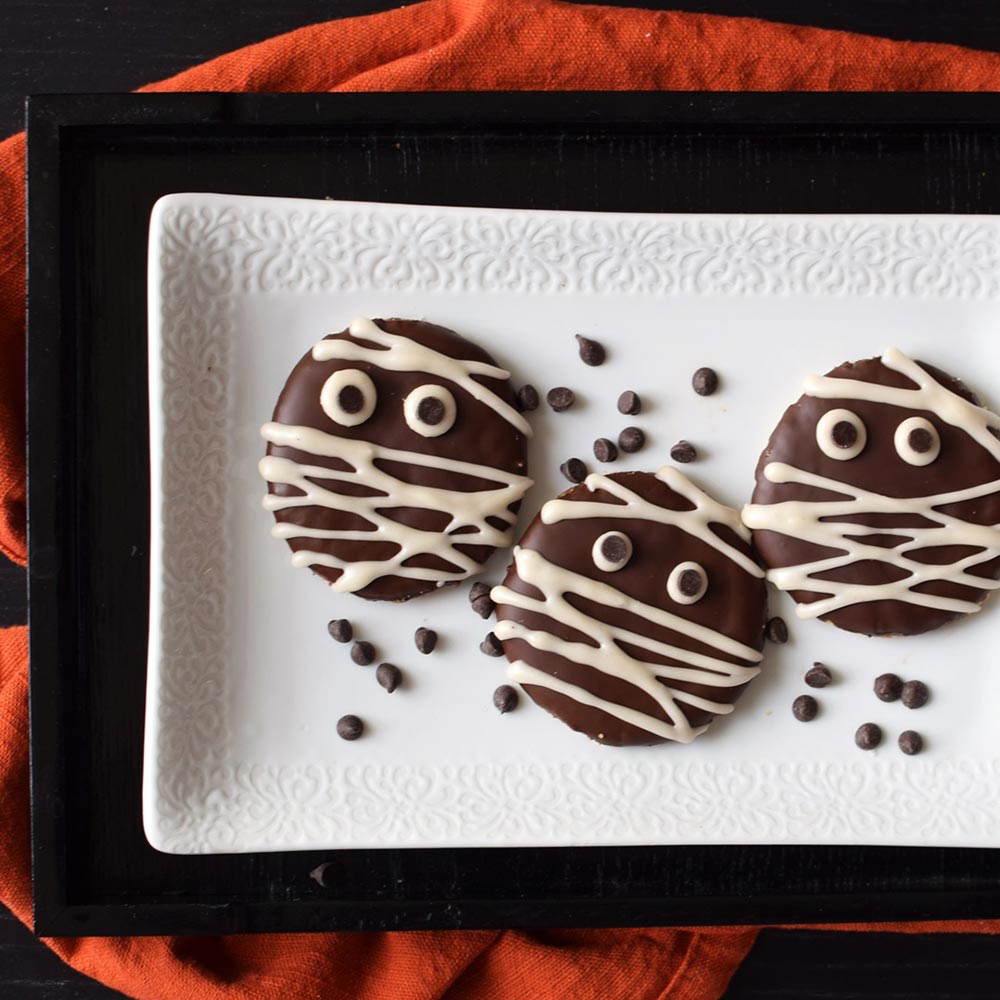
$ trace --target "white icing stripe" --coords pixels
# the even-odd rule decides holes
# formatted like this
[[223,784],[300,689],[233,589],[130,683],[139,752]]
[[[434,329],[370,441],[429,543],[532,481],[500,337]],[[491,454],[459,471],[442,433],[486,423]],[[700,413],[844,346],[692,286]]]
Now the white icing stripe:
[[944,422],[963,430],[1000,462],[1000,441],[989,432],[990,427],[1000,429],[1000,416],[963,398],[939,383],[914,361],[895,348],[889,348],[880,359],[885,366],[904,375],[916,384],[917,388],[897,388],[862,381],[815,375],[806,376],[804,386],[806,394],[817,398],[843,400],[857,400],[931,412]]
[[[958,584],[982,591],[1000,589],[1000,582],[965,572],[1000,556],[1000,524],[976,525],[937,509],[961,502],[981,499],[1000,493],[1000,479],[960,490],[912,498],[895,498],[868,491],[853,484],[807,472],[785,463],[770,463],[763,469],[764,478],[775,484],[796,484],[825,490],[845,498],[825,501],[781,501],[771,504],[748,504],[742,512],[743,521],[751,530],[769,530],[840,553],[805,563],[768,570],[767,578],[782,590],[808,591],[829,596],[797,607],[798,618],[815,618],[855,604],[891,600],[954,613],[975,613],[981,606],[976,602],[915,592],[913,588],[932,581]],[[1000,417],[952,393],[894,347],[882,355],[883,364],[915,381],[917,388],[903,389],[846,379],[812,376],[806,379],[806,393],[820,398],[858,400],[927,411],[965,432],[1000,462],[1000,442],[988,428],[1000,428]],[[848,584],[816,579],[816,575],[862,561],[877,561],[908,574],[895,582],[879,584]],[[844,517],[871,514],[924,517],[931,525],[914,528],[872,527],[843,521]],[[980,550],[950,564],[937,565],[920,562],[910,557],[923,548],[962,545]],[[865,535],[892,535],[900,540],[892,549],[865,543]]]
[[518,683],[540,686],[554,691],[585,705],[598,709],[635,727],[666,739],[687,744],[707,730],[709,726],[690,727],[682,737],[673,725],[636,710],[602,699],[585,689],[553,677],[521,661],[514,661],[508,668],[508,677]]
[[618,505],[599,502],[556,499],[548,501],[542,508],[541,517],[544,524],[553,524],[566,519],[613,518],[650,520],[662,524],[675,526],[696,537],[727,557],[753,576],[761,578],[765,573],[752,558],[723,540],[710,529],[711,524],[723,524],[748,543],[750,536],[737,511],[719,503],[697,488],[681,473],[672,467],[664,467],[655,475],[660,481],[695,505],[694,511],[672,511],[646,501],[622,484],[600,474],[590,474],[583,484],[592,492],[599,490],[608,492],[624,503]]
[[500,380],[509,380],[510,373],[501,368],[481,362],[453,358],[406,337],[385,332],[370,319],[357,317],[349,326],[349,334],[353,338],[379,344],[388,349],[373,349],[346,339],[323,339],[312,348],[312,358],[319,362],[333,360],[364,361],[388,371],[425,373],[457,384],[476,400],[485,404],[528,438],[532,433],[530,425],[520,413],[491,390],[471,377],[477,375]]
[[[823,547],[842,551],[840,555],[824,557],[811,562],[768,570],[767,578],[782,590],[800,590],[831,595],[825,599],[797,606],[798,618],[814,618],[853,604],[883,600],[897,600],[938,610],[971,613],[979,610],[979,603],[913,592],[915,586],[932,581],[957,583],[981,590],[1000,589],[1000,582],[968,574],[964,570],[1000,556],[1000,525],[978,525],[941,512],[936,508],[968,500],[979,499],[1000,492],[1000,480],[962,490],[916,498],[893,498],[812,473],[803,472],[783,463],[769,463],[762,472],[771,483],[793,483],[853,496],[849,499],[811,502],[785,501],[767,505],[751,504],[743,508],[744,523],[753,530],[770,530]],[[874,585],[841,583],[816,579],[814,575],[862,561],[877,561],[906,571],[910,574],[895,582]],[[934,523],[933,527],[903,528],[873,527],[835,520],[846,516],[869,514],[919,515]],[[908,558],[908,554],[931,546],[971,546],[981,550],[951,564],[933,565]],[[853,536],[886,535],[899,537],[901,543],[892,549],[869,544]]]
[[[507,509],[532,485],[531,479],[490,467],[419,453],[386,448],[370,442],[347,439],[312,428],[270,422],[260,429],[264,440],[319,456],[338,458],[352,466],[342,471],[304,464],[275,456],[265,456],[259,463],[259,472],[268,482],[285,484],[300,489],[304,495],[283,497],[267,493],[262,504],[271,512],[296,507],[318,506],[360,516],[373,526],[373,531],[311,529],[281,521],[271,531],[278,538],[316,538],[389,542],[400,547],[390,559],[347,562],[325,553],[301,549],[291,557],[294,566],[320,565],[342,569],[342,574],[332,586],[339,592],[356,592],[380,577],[391,575],[440,582],[460,580],[479,569],[479,564],[454,546],[481,545],[504,547],[510,543],[510,528],[499,530],[486,522],[488,517],[498,518],[510,526],[517,518]],[[375,464],[381,460],[430,468],[498,483],[498,488],[468,492],[415,485],[399,479]],[[451,519],[443,530],[427,531],[404,525],[378,512],[402,506],[446,513]],[[365,497],[345,496],[316,484],[315,479],[334,482],[357,483],[378,491],[383,495]],[[454,566],[455,570],[413,568],[402,565],[409,559],[422,554],[436,555]],[[474,530],[455,535],[456,530],[470,527]]]
[[[663,642],[601,621],[571,605],[565,595],[574,594],[604,606],[625,610],[655,625],[665,627],[722,653],[758,663],[763,654],[715,630],[638,601],[615,588],[552,563],[536,551],[518,547],[513,554],[518,577],[542,593],[541,599],[522,594],[503,586],[492,588],[491,597],[498,606],[513,607],[543,615],[598,642],[597,647],[565,640],[546,630],[533,630],[511,620],[499,620],[493,630],[500,640],[519,638],[533,646],[624,680],[648,694],[661,707],[668,721],[619,705],[611,705],[579,689],[549,674],[524,665],[512,664],[507,676],[523,682],[526,670],[532,670],[530,683],[556,690],[666,739],[687,743],[704,729],[692,727],[676,703],[681,702],[721,715],[730,712],[731,706],[704,699],[669,686],[657,679],[694,682],[721,689],[744,685],[760,671],[757,667],[734,663]],[[619,644],[620,640],[650,653],[664,655],[687,665],[682,667],[648,663],[630,656]]]

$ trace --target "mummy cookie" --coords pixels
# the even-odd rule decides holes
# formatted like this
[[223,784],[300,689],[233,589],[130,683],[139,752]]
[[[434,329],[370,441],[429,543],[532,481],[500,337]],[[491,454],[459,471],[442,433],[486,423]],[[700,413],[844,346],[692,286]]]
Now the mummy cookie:
[[764,574],[750,555],[749,536],[737,512],[710,499],[673,467],[656,473],[595,474],[544,505],[518,544],[504,583],[492,590],[498,620],[494,630],[509,661],[508,678],[521,684],[534,701],[574,729],[612,746],[649,745],[670,741],[686,743],[703,733],[714,716],[728,714],[745,686],[759,671],[766,609]]
[[449,330],[422,321],[357,319],[345,331],[323,338],[298,362],[281,392],[271,421],[260,430],[269,447],[258,468],[270,486],[263,505],[275,514],[274,536],[288,541],[294,566],[310,568],[338,590],[371,599],[406,600],[474,574],[495,548],[508,546],[519,503],[532,481],[525,476],[528,423],[517,410],[508,374],[482,349]]
[[892,348],[879,358],[844,364],[824,376],[807,377],[804,395],[784,413],[758,463],[756,489],[742,516],[772,582],[795,597],[799,618],[822,618],[846,630],[871,635],[915,635],[976,611],[1000,580],[1000,418],[981,406],[978,399],[959,381]]

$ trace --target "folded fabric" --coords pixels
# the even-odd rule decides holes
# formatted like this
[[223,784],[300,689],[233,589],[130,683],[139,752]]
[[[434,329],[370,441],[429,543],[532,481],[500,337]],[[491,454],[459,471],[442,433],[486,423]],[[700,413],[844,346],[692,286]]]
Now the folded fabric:
[[[310,26],[216,59],[144,89],[152,91],[630,90],[1000,90],[1000,56],[942,45],[910,43],[739,18],[566,4],[541,0],[432,0],[382,14]],[[352,998],[575,998],[717,998],[754,940],[757,928],[654,929],[532,932],[428,932],[180,938],[59,939],[47,942],[71,965],[137,998]],[[0,525],[0,549],[20,564],[25,561],[24,391],[24,136],[18,134],[0,145]],[[0,897],[23,921],[30,921],[26,629],[15,627],[0,636]],[[883,925],[880,930],[998,932],[1000,922],[967,922]]]

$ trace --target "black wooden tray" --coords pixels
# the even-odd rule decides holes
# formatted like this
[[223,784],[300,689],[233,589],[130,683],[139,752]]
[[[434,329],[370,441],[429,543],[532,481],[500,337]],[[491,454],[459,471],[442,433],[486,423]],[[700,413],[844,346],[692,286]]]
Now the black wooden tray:
[[[987,850],[772,847],[400,850],[178,857],[158,854],[145,843],[140,820],[140,781],[148,600],[148,490],[145,245],[150,207],[165,192],[189,190],[403,202],[611,211],[1000,213],[1000,96],[991,95],[587,94],[289,95],[138,95],[38,97],[29,104],[29,498],[33,826],[36,930],[41,934],[197,933],[339,929],[789,922],[1000,916],[1000,852]],[[307,875],[322,860],[334,864],[336,888],[320,889]]]

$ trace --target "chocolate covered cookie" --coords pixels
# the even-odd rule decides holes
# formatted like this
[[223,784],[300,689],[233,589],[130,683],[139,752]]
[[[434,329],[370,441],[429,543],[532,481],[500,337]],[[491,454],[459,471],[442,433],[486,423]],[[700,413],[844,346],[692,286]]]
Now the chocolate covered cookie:
[[492,590],[498,620],[494,630],[509,661],[508,678],[521,684],[533,700],[574,729],[610,746],[649,745],[670,741],[686,743],[703,733],[714,716],[728,713],[746,684],[758,673],[767,609],[763,572],[750,555],[749,536],[735,511],[712,500],[672,467],[656,473],[595,474],[544,505],[519,542],[504,583]]
[[890,348],[883,356],[839,366],[827,375],[806,378],[805,394],[784,413],[757,465],[755,493],[742,515],[772,582],[795,597],[799,618],[822,618],[846,630],[869,635],[915,635],[976,611],[1000,578],[1000,417],[986,409],[959,380]]
[[518,410],[508,375],[487,352],[452,331],[427,322],[399,319],[356,319],[345,331],[323,338],[296,365],[281,392],[272,419],[260,432],[269,445],[259,467],[270,488],[263,504],[276,515],[272,534],[286,540],[293,553],[293,565],[311,568],[338,590],[371,599],[406,600],[476,573],[495,548],[508,546],[520,501],[532,481],[525,476],[528,423]]

